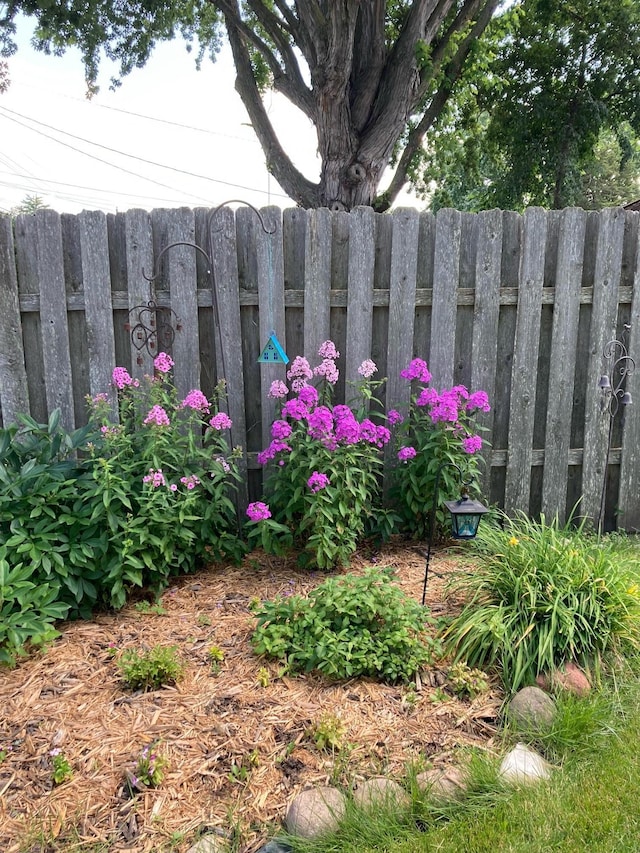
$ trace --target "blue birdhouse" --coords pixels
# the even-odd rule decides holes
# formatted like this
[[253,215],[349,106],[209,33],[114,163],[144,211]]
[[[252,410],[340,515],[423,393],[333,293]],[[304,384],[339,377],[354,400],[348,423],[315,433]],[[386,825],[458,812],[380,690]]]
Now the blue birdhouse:
[[285,364],[289,363],[289,359],[277,338],[274,332],[272,332],[258,359],[258,363]]

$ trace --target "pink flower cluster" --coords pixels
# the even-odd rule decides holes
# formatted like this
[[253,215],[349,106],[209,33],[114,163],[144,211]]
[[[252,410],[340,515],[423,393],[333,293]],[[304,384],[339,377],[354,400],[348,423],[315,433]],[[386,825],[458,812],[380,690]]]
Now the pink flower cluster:
[[371,378],[376,371],[377,373],[377,367],[375,363],[369,359],[365,359],[358,368],[358,372],[362,377],[366,379]]
[[267,504],[261,501],[257,501],[249,504],[246,511],[248,518],[252,521],[258,521],[265,520],[271,517],[271,512]]
[[188,491],[194,489],[196,485],[199,485],[201,481],[199,479],[196,475],[188,475],[180,478],[180,482],[187,487]]
[[230,429],[232,425],[232,421],[226,413],[220,412],[209,420],[209,425],[214,429],[220,431],[226,429]]
[[170,421],[166,411],[161,405],[154,405],[148,413],[143,422],[144,425],[151,424],[159,426],[169,426]]
[[190,408],[205,414],[209,414],[210,406],[207,397],[198,389],[192,389],[183,400],[181,404],[181,408]]
[[155,488],[167,485],[162,469],[155,470],[153,469],[149,469],[149,473],[143,477],[143,483],[149,483]]
[[397,454],[397,457],[400,462],[407,462],[408,460],[416,457],[416,451],[414,447],[410,446],[405,446],[400,449]]
[[127,386],[139,387],[139,380],[133,380],[125,367],[115,367],[112,373],[112,383],[118,390],[122,390]]
[[329,485],[329,479],[327,475],[321,472],[314,471],[308,479],[307,484],[308,488],[314,493],[316,493]]
[[173,359],[165,352],[162,352],[158,354],[154,360],[154,366],[155,370],[161,373],[167,373],[171,370],[174,365]]

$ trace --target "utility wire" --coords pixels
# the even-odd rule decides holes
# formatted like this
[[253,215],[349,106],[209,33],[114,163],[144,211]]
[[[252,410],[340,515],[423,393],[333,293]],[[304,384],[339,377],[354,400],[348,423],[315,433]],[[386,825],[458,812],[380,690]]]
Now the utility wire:
[[[261,192],[267,195],[277,195],[283,198],[289,198],[288,196],[278,193],[272,193],[233,183],[190,172],[179,168],[160,163],[104,145],[68,132],[4,107],[0,107],[0,114],[5,114],[6,118],[19,124],[23,124],[11,116],[17,116],[24,120],[56,132],[68,137],[116,154],[127,157],[154,167],[162,168],[200,180],[204,180],[236,188],[254,192]],[[64,145],[65,143],[26,125],[22,125],[33,131],[39,133]],[[164,184],[158,184],[166,188],[177,190]],[[68,144],[67,146],[74,150],[79,151]],[[81,151],[88,156],[94,156]],[[96,157],[101,162],[107,162]],[[137,174],[130,171],[129,174]],[[197,198],[201,197],[191,196]]]

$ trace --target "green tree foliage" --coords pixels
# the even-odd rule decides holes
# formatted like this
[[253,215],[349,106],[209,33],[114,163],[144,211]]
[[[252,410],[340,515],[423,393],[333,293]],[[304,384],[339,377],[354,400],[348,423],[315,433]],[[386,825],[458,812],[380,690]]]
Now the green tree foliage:
[[454,97],[450,100],[431,139],[424,172],[415,175],[425,193],[432,191],[433,208],[449,205],[468,210],[496,207],[520,209],[533,203],[557,209],[575,203],[589,208],[628,201],[637,196],[639,168],[637,136],[640,132],[640,5],[634,0],[574,0],[568,3],[545,0],[523,0],[493,21],[481,51],[477,50]]
[[[559,208],[579,196],[583,171],[590,168],[601,131],[610,129],[622,139],[621,128],[640,131],[640,5],[637,0],[382,0],[121,0],[66,0],[57,3],[38,0],[0,2],[0,58],[14,52],[15,18],[20,12],[36,18],[35,47],[56,55],[73,45],[83,54],[89,86],[95,88],[101,55],[119,64],[120,77],[145,64],[157,43],[181,36],[200,62],[206,56],[214,57],[226,37],[236,66],[236,85],[273,175],[290,197],[303,207],[326,206],[338,210],[365,203],[385,211],[409,179],[424,192],[439,188],[433,205],[453,204],[470,209],[486,206],[516,207],[535,202]],[[316,128],[321,168],[317,183],[298,171],[273,127],[261,96],[268,87],[280,92],[310,120]],[[378,190],[387,165],[394,166],[390,183],[383,193]]]

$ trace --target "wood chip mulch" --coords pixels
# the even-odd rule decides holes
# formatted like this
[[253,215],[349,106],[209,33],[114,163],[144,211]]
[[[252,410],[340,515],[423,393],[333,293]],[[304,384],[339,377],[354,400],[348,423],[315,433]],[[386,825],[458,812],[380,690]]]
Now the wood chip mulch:
[[[490,747],[501,698],[498,688],[465,703],[446,692],[445,670],[423,671],[412,687],[382,685],[366,679],[335,683],[318,676],[281,676],[280,664],[256,657],[249,642],[256,622],[248,607],[253,598],[266,599],[288,592],[306,593],[325,576],[299,570],[292,564],[253,552],[240,567],[217,565],[196,575],[176,579],[161,598],[166,615],[143,613],[132,603],[122,611],[64,625],[53,645],[9,670],[0,670],[0,760],[0,835],[0,849],[8,853],[49,853],[103,847],[115,851],[186,851],[203,831],[235,832],[235,848],[251,853],[277,832],[289,802],[303,788],[323,784],[352,784],[376,774],[403,779],[409,762],[451,763],[462,746]],[[122,650],[149,648],[159,645],[176,645],[187,669],[177,685],[145,693],[126,691],[120,681],[117,660]],[[396,544],[376,553],[357,553],[349,570],[357,572],[372,562],[392,566],[403,589],[420,601],[425,558],[417,547]],[[155,742],[168,763],[162,784],[132,797],[125,779],[144,747]],[[460,563],[455,551],[434,553],[427,600],[435,615],[452,605],[444,601],[444,577]],[[344,727],[343,749],[334,755],[318,749],[309,730],[329,714],[339,719]],[[74,770],[71,780],[53,787],[50,750],[60,748]],[[225,653],[219,674],[213,673],[208,651],[215,644]]]

